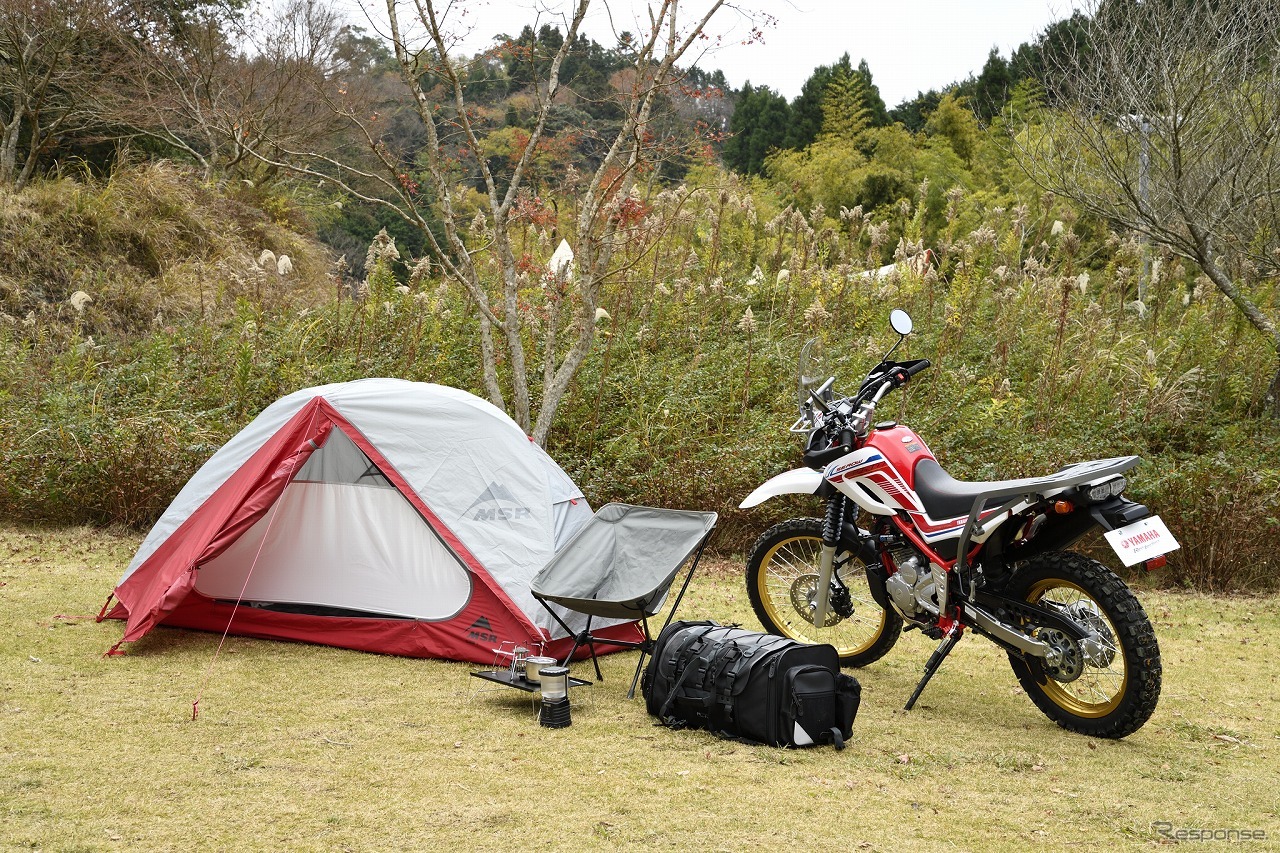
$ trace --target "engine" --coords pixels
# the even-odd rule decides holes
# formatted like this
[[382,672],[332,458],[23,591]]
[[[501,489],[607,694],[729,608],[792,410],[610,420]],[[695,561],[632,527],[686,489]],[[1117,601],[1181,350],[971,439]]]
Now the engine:
[[914,620],[922,620],[938,614],[936,590],[931,567],[914,548],[900,546],[890,549],[890,555],[898,571],[887,578],[886,588],[894,605],[904,617]]

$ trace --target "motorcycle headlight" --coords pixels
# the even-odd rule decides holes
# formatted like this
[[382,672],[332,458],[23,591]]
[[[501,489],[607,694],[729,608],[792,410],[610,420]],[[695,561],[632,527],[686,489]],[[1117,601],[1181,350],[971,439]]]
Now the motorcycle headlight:
[[1101,483],[1087,485],[1080,487],[1089,503],[1099,503],[1121,494],[1127,485],[1127,480],[1123,477],[1117,477]]

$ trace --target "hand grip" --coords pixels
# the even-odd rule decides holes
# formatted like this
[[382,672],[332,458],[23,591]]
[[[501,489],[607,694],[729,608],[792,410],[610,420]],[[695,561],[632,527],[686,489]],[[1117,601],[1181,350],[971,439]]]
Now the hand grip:
[[927,359],[921,359],[907,369],[905,374],[909,377],[915,375],[931,366],[931,362]]

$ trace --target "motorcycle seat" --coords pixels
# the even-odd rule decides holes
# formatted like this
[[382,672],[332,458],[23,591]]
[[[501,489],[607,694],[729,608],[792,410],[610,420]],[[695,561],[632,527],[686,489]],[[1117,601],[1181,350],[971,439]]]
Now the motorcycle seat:
[[984,482],[959,481],[948,475],[935,460],[926,458],[919,461],[914,470],[914,488],[927,514],[935,520],[951,519],[970,514],[975,501],[984,496],[983,509],[993,508],[1020,494],[1045,494],[1089,481],[1117,475],[1137,464],[1140,457],[1127,456],[1076,463],[1047,476]]
[[[956,480],[944,471],[937,461],[928,458],[919,460],[914,471],[914,485],[916,493],[927,514],[935,520],[951,519],[969,514],[976,499],[985,493],[1006,487],[1013,487],[1021,483],[1041,483],[1042,478],[985,482],[973,482]],[[991,499],[985,502],[984,508],[1002,503],[1002,499]]]

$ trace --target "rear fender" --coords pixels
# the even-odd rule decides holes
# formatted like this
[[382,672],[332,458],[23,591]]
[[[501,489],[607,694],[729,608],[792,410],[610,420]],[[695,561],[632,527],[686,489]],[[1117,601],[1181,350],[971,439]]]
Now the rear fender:
[[821,472],[806,468],[792,470],[775,476],[754,490],[738,507],[744,509],[756,506],[771,498],[784,494],[816,494],[825,482]]
[[[1083,537],[1097,528],[1107,532],[1151,515],[1149,508],[1118,496],[1103,503],[1089,506],[1064,515],[1049,514],[1045,525],[1031,540],[1008,548],[1002,555],[1004,560],[1011,563],[1027,559],[1039,553],[1072,549]],[[1014,524],[1020,523],[1015,516]]]
[[1129,500],[1121,496],[1116,496],[1103,503],[1090,506],[1090,514],[1099,526],[1108,531],[1114,530],[1152,515],[1147,507]]

